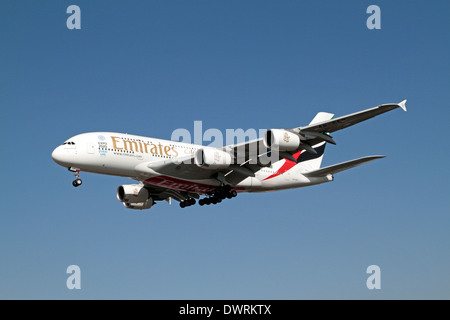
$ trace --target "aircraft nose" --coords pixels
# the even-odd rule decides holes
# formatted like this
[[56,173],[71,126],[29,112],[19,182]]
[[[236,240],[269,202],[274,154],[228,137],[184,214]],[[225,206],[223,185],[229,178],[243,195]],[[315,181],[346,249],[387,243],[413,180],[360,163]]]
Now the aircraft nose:
[[60,145],[58,147],[54,149],[51,156],[54,161],[58,164],[60,165],[64,165],[65,160],[67,160],[66,154]]
[[54,161],[57,162],[59,159],[60,161],[60,153],[61,153],[59,148],[61,147],[58,147],[54,149],[51,156]]

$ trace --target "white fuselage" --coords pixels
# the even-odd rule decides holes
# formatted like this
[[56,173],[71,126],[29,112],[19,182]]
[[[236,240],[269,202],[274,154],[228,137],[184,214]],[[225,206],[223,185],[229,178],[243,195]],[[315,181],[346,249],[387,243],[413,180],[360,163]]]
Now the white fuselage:
[[[192,156],[198,149],[205,148],[203,146],[120,133],[104,132],[94,132],[77,135],[67,140],[64,144],[57,147],[52,153],[52,157],[57,164],[67,168],[76,168],[81,171],[109,175],[128,177],[148,184],[166,188],[203,194],[210,192],[220,185],[220,181],[207,175],[199,175],[193,179],[187,170],[182,169],[174,172],[169,175],[158,171],[158,165],[167,162],[171,162]],[[331,177],[306,177],[301,173],[309,170],[307,162],[303,164],[297,164],[284,158],[270,166],[257,171],[254,177],[249,177],[236,184],[235,189],[240,192],[264,192],[308,186],[331,181]]]

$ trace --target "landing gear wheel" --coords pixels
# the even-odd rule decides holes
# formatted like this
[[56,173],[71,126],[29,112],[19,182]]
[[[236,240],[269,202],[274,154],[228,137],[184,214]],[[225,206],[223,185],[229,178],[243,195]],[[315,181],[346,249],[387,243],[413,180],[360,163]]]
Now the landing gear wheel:
[[74,187],[77,187],[81,185],[82,184],[82,180],[81,179],[77,179],[73,181],[72,184]]
[[189,198],[185,200],[180,202],[180,207],[183,208],[194,205],[196,202],[197,201],[193,198]]
[[68,171],[74,172],[75,179],[72,183],[73,186],[76,187],[80,186],[82,184],[82,180],[80,178],[80,170],[76,168],[71,167],[67,169],[70,170]]

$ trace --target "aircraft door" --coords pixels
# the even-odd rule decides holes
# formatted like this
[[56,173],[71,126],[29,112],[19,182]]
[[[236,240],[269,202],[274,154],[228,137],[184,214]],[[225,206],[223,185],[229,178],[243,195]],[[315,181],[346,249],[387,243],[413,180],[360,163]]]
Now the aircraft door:
[[88,142],[87,145],[87,150],[88,154],[94,154],[95,150],[95,144],[92,142]]

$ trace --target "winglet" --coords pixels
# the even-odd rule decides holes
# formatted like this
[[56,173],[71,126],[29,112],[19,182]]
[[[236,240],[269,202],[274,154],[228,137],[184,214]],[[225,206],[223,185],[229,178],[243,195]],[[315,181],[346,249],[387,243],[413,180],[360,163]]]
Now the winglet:
[[406,106],[406,102],[407,100],[406,99],[404,100],[398,104],[405,112],[407,111]]

